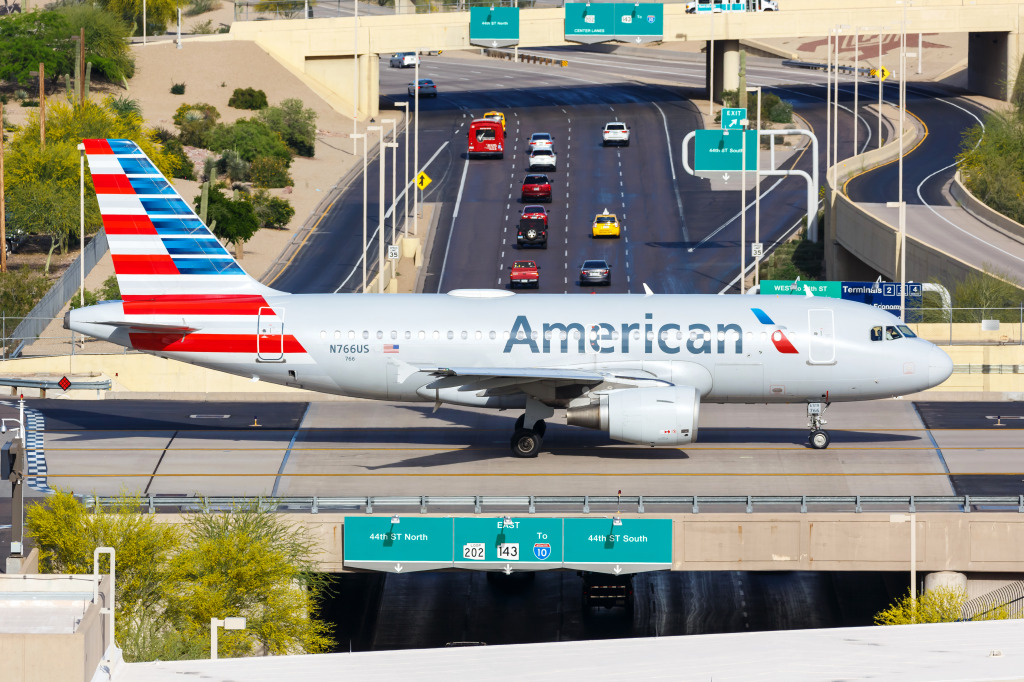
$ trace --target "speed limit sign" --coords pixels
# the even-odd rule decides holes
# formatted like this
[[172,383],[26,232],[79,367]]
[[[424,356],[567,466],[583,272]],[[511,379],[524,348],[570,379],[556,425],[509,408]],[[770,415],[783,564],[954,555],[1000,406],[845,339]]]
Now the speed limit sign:
[[763,244],[758,242],[752,243],[752,257],[758,258],[763,255]]
[[388,253],[387,257],[391,260],[399,260],[400,256],[399,247],[396,245],[388,245]]

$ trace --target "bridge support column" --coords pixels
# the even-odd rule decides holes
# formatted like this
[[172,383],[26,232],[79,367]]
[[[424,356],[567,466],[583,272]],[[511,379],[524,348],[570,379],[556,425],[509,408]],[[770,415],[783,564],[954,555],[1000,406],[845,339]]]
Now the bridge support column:
[[737,90],[739,86],[739,40],[719,40],[714,43],[713,55],[711,48],[711,42],[708,41],[706,51],[706,82],[711,83],[711,60],[714,59],[714,81],[710,95],[716,102],[720,102],[722,91]]
[[968,53],[968,89],[983,95],[1004,101],[1010,99],[1016,81],[1024,47],[1020,34],[1005,32],[973,32],[969,34]]
[[927,592],[941,587],[962,589],[965,594],[967,593],[968,582],[967,577],[964,573],[949,571],[940,571],[927,574],[924,580],[924,591]]

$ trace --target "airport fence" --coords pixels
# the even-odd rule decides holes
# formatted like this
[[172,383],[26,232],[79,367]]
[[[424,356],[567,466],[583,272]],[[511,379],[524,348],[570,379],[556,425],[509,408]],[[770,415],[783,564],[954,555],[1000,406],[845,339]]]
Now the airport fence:
[[[445,514],[456,513],[480,515],[493,514],[578,513],[586,514],[643,513],[786,513],[833,512],[837,513],[888,512],[918,513],[959,511],[964,513],[990,511],[1024,513],[1024,495],[996,496],[863,496],[817,496],[801,495],[779,496],[641,496],[636,495],[568,496],[494,496],[472,495],[459,496],[327,497],[227,497],[157,495],[139,498],[140,510],[152,513],[196,513],[227,512],[244,508],[296,513],[406,514]],[[123,498],[106,496],[82,495],[83,502],[89,507],[111,507],[123,502]]]
[[[908,326],[920,337],[942,346],[973,345],[995,346],[1006,345],[1024,345],[1024,306],[1013,308],[973,308],[927,309],[920,311],[907,311]],[[63,329],[63,318],[58,316],[8,317],[0,310],[0,362],[15,357],[40,357],[91,354],[119,354],[133,352],[111,343],[94,339]],[[982,373],[1024,373],[1024,365],[986,366]],[[77,278],[73,278],[57,298],[65,300],[77,290]],[[893,324],[899,324],[894,315]]]
[[[239,21],[343,17],[351,17],[354,13],[353,0],[237,0],[234,4],[234,20]],[[379,0],[372,2],[360,2],[358,13],[363,16],[402,14],[423,14],[461,12],[468,12],[471,7],[517,7],[521,9],[543,8],[547,9],[564,7],[564,0],[396,0]],[[689,0],[666,0],[661,4],[681,4]]]

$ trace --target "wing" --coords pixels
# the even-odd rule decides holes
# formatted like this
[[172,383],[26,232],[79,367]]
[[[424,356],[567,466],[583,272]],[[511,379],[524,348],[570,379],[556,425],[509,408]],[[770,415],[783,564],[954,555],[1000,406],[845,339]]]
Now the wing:
[[492,396],[524,393],[550,404],[559,403],[579,396],[596,388],[606,389],[632,387],[654,383],[670,385],[669,383],[645,372],[629,369],[617,370],[558,368],[465,367],[418,367],[414,371],[432,374],[437,379],[424,387],[430,389],[458,388],[465,391],[483,391]]

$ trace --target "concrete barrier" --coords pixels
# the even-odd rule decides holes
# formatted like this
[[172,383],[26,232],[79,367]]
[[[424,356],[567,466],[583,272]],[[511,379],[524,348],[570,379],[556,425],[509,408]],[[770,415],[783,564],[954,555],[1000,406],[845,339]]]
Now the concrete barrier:
[[1018,238],[1024,239],[1024,226],[1008,217],[989,207],[971,193],[969,189],[963,184],[960,171],[958,170],[950,187],[951,194],[961,205],[964,209],[980,220],[987,222],[998,228]]

